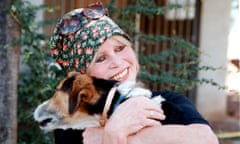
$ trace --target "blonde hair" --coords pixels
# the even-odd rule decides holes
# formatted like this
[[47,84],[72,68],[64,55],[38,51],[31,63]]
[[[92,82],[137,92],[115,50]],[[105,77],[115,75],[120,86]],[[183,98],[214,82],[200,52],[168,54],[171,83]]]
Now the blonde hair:
[[118,35],[113,35],[111,38],[115,40],[120,42],[121,43],[125,44],[125,45],[133,47],[131,46],[133,46],[131,42],[122,36]]

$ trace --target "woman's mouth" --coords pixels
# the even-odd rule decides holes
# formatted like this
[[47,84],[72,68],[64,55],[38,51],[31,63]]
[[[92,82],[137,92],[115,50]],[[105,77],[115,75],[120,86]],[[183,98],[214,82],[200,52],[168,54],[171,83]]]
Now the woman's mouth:
[[117,74],[110,78],[113,80],[115,80],[119,81],[123,79],[125,78],[123,77],[126,77],[128,73],[128,69],[124,69],[123,71]]

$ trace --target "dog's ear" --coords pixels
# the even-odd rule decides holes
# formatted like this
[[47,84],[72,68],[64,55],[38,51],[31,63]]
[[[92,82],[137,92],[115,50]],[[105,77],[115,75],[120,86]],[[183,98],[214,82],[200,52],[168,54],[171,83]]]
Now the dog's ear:
[[79,77],[80,76],[74,78],[76,79],[74,80],[72,85],[72,89],[69,96],[69,113],[72,114],[82,105],[86,104],[87,103],[92,103],[90,102],[94,95],[94,87],[91,81],[91,79],[89,79],[86,77],[83,76]]

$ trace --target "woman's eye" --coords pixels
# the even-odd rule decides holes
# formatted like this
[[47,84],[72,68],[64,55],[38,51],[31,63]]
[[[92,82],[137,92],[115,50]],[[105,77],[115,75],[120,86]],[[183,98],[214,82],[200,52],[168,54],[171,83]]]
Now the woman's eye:
[[96,63],[104,62],[103,61],[107,58],[105,56],[101,56],[96,59]]
[[118,46],[115,50],[115,52],[120,52],[124,50],[126,46],[127,45],[122,45],[124,46]]

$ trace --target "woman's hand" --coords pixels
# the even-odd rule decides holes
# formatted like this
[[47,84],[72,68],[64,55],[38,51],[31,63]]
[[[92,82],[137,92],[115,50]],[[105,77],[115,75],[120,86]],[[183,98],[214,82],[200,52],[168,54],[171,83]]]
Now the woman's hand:
[[105,144],[109,143],[114,144],[120,143],[122,144],[127,143],[127,136],[137,133],[140,130],[146,127],[160,125],[162,124],[157,120],[164,120],[165,116],[162,109],[148,98],[141,96],[137,97],[136,97],[128,99],[128,100],[118,106],[115,111],[107,122],[104,129],[103,139],[103,143]]
[[102,144],[102,138],[103,132],[103,128],[99,127],[95,127],[97,128],[86,128],[83,133],[83,144]]

